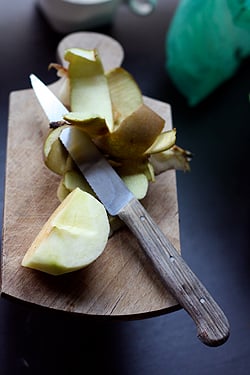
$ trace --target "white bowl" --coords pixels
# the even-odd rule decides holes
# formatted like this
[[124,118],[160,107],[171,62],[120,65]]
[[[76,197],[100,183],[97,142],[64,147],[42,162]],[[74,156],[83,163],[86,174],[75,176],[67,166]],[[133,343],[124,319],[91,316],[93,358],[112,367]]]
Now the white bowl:
[[83,30],[107,24],[112,22],[115,13],[118,6],[122,0],[37,0],[39,6],[52,28],[58,32],[64,33],[68,33],[79,30]]

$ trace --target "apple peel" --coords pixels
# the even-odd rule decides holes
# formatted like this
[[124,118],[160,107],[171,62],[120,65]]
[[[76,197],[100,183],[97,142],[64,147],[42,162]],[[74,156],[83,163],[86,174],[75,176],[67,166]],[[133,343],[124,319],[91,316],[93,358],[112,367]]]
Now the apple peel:
[[138,109],[124,119],[123,121],[115,131],[107,134],[102,137],[97,138],[96,142],[99,148],[105,153],[112,157],[123,159],[139,159],[154,142],[159,134],[160,134],[164,126],[164,120],[157,114],[144,104],[142,104]]
[[77,127],[81,130],[86,132],[92,138],[106,134],[109,130],[106,123],[105,119],[97,116],[92,115],[94,116],[91,118],[86,118],[85,114],[82,112],[70,112],[64,116],[64,119],[72,125]]
[[192,155],[190,151],[182,149],[182,148],[176,145],[175,145],[169,149],[162,152],[156,154],[152,154],[150,157],[150,162],[152,165],[156,175],[157,175],[167,170],[173,169],[178,170],[186,171],[190,171],[190,167],[189,162],[192,158]]
[[59,138],[61,131],[69,125],[63,125],[50,131],[44,143],[43,154],[44,152],[44,162],[47,167],[52,171],[57,174],[63,176],[66,171],[70,170],[74,170],[76,167],[74,162],[69,154],[62,144]]
[[106,74],[107,79],[109,88],[113,111],[114,120],[115,126],[119,125],[124,119],[132,113],[143,104],[143,98],[142,94],[138,85],[134,79],[131,74],[121,67],[117,67]]
[[[88,50],[77,48],[72,48],[65,51],[65,60],[69,62],[68,69],[56,64],[51,64],[66,81],[67,86],[64,81],[64,98],[70,98],[70,111],[63,118],[69,126],[74,126],[87,133],[123,180],[127,186],[138,199],[143,199],[147,193],[149,182],[154,182],[156,175],[170,169],[178,169],[186,171],[190,169],[189,164],[192,154],[175,145],[176,139],[176,129],[165,131],[165,120],[144,103],[143,97],[140,88],[130,73],[120,67],[115,68],[108,72],[104,72],[101,60],[96,49]],[[49,134],[45,144],[45,162],[47,166],[62,177],[57,192],[57,196],[61,201],[77,187],[97,197],[77,168],[75,164],[58,139],[61,129]],[[116,228],[116,220],[109,217],[110,224],[114,221]]]
[[146,150],[145,154],[148,155],[158,153],[166,150],[171,148],[175,143],[176,139],[176,129],[174,129],[167,131],[163,132],[159,135],[158,136],[152,145]]
[[70,106],[72,112],[80,112],[84,113],[84,117],[87,119],[95,117],[99,117],[106,120],[106,123],[109,131],[112,131],[114,126],[113,121],[112,105],[106,76],[105,76],[102,63],[96,50],[86,50],[78,48],[73,48],[65,51],[65,60],[69,62],[68,75],[70,82]]

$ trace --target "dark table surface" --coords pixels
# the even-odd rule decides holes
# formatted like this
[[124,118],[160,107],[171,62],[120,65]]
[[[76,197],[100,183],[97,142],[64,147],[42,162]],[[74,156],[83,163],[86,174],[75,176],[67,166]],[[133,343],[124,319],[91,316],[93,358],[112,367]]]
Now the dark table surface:
[[[93,30],[111,35],[123,45],[125,52],[124,66],[134,75],[144,94],[171,103],[174,125],[177,129],[178,144],[193,151],[192,173],[177,172],[177,177],[182,255],[224,310],[231,324],[231,334],[229,340],[222,346],[215,348],[206,347],[196,337],[196,329],[189,316],[182,310],[165,315],[144,320],[124,322],[112,321],[93,321],[69,314],[57,313],[1,298],[0,305],[0,373],[5,375],[26,374],[90,374],[99,373],[100,364],[103,373],[124,375],[179,375],[214,374],[241,375],[250,373],[250,308],[249,287],[250,283],[248,222],[249,194],[248,184],[250,107],[248,96],[250,89],[250,61],[246,60],[235,75],[195,108],[190,108],[171,82],[166,72],[164,45],[166,33],[177,2],[161,0],[155,13],[146,18],[138,18],[122,6],[112,25]],[[9,91],[29,88],[28,76],[32,72],[36,73],[48,84],[55,80],[54,72],[48,72],[47,67],[50,62],[55,60],[56,47],[64,35],[53,32],[36,8],[34,0],[13,0],[9,2],[0,0],[0,95],[1,210],[3,210],[5,157]]]

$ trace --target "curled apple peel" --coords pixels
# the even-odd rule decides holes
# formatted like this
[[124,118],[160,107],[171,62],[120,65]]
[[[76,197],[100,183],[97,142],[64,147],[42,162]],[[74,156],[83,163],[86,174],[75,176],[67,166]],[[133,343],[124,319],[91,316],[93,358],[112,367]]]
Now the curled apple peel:
[[70,82],[70,101],[71,111],[76,112],[82,112],[84,118],[89,119],[98,117],[105,120],[108,130],[112,131],[114,126],[113,119],[112,106],[107,79],[104,73],[103,66],[99,56],[97,50],[86,50],[78,48],[67,49],[64,58],[69,62],[68,75]]
[[[149,182],[155,181],[155,176],[169,169],[180,169],[186,171],[190,169],[191,153],[176,146],[176,129],[165,131],[165,120],[144,103],[142,94],[138,85],[130,73],[120,67],[115,68],[108,72],[104,72],[102,62],[96,49],[90,50],[72,48],[65,51],[65,59],[68,63],[68,68],[61,67],[57,64],[51,64],[68,83],[63,85],[65,91],[60,93],[61,99],[66,98],[70,103],[69,112],[64,118],[70,126],[75,126],[88,134],[139,200],[146,196]],[[57,197],[62,200],[77,186],[94,195],[84,179],[79,173],[72,160],[58,139],[61,130],[55,129],[48,137],[45,143],[45,163],[52,170],[62,176],[62,180],[58,188]]]
[[61,203],[45,224],[26,253],[22,261],[22,266],[45,272],[55,276],[78,270],[87,266],[98,258],[104,250],[109,237],[123,225],[122,221],[116,216],[110,216],[106,211],[66,150],[59,139],[60,133],[65,127],[73,126],[88,134],[129,188],[137,199],[143,199],[147,193],[149,182],[155,181],[155,175],[172,168],[176,169],[189,170],[190,153],[175,145],[176,137],[176,129],[164,131],[165,121],[155,112],[144,103],[142,94],[137,84],[129,72],[119,67],[109,72],[104,72],[103,66],[97,50],[88,50],[73,48],[65,51],[65,59],[69,63],[67,68],[57,64],[51,64],[57,71],[63,82],[59,96],[62,101],[69,110],[63,120],[53,125],[44,143],[44,162],[50,170],[62,177],[57,190],[57,195]]

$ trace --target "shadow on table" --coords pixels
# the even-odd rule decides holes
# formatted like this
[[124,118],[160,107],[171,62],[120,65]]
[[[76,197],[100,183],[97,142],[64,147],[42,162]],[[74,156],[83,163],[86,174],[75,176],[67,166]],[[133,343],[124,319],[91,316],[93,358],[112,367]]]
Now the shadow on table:
[[98,374],[101,368],[102,373],[110,374],[114,373],[118,374],[126,366],[123,362],[124,358],[118,355],[118,339],[121,334],[123,324],[121,322],[102,320],[101,321],[96,318],[85,318],[71,314],[54,312],[46,309],[34,308],[2,299],[1,304],[3,309],[2,318],[1,338],[2,342],[1,359],[2,366],[1,373],[5,375],[26,374],[72,374],[79,373]]

